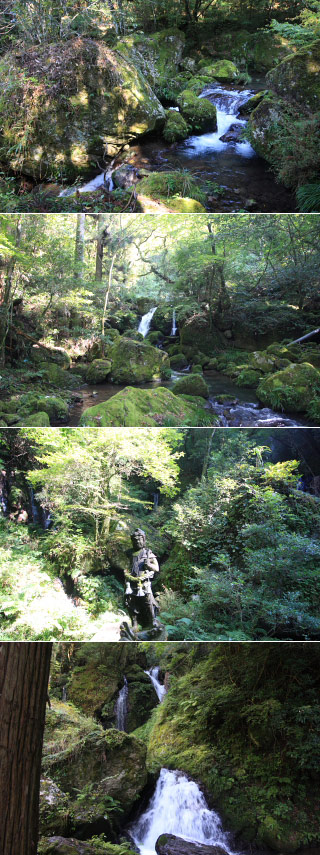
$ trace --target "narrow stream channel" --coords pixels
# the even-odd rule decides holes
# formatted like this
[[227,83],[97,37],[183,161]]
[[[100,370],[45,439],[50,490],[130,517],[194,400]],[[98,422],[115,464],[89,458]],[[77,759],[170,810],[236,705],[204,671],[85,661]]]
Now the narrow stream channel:
[[[185,170],[193,174],[197,182],[205,186],[208,191],[208,210],[214,212],[234,212],[246,210],[279,213],[296,211],[294,196],[281,184],[277,184],[267,162],[257,155],[249,142],[239,138],[248,121],[238,111],[256,92],[266,88],[266,82],[262,79],[256,79],[250,84],[250,88],[235,88],[231,86],[222,86],[215,83],[206,87],[199,97],[206,97],[217,107],[218,132],[191,136],[185,141],[179,144],[168,145],[164,140],[150,135],[140,143],[133,144],[125,161],[137,168],[144,168],[152,171]],[[104,185],[111,191],[113,185],[111,171],[94,176],[87,184],[77,188],[79,192],[93,191]],[[60,195],[69,195],[74,193],[76,188],[65,188]],[[227,134],[227,140],[220,139]],[[218,186],[222,190],[221,194],[217,190]]]

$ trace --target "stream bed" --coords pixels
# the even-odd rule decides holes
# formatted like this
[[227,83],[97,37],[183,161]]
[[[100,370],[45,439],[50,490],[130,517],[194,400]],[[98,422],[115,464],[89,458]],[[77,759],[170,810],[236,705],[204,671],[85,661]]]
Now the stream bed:
[[[179,144],[168,144],[161,138],[150,135],[139,143],[132,144],[126,160],[136,168],[143,168],[152,171],[184,170],[192,174],[198,183],[205,186],[208,192],[207,210],[214,212],[226,212],[249,211],[265,213],[292,212],[296,210],[295,197],[282,185],[277,183],[267,162],[256,153],[249,142],[239,138],[247,123],[247,119],[238,113],[240,109],[256,92],[266,88],[266,82],[262,79],[257,79],[250,83],[250,88],[217,85],[207,85],[199,97],[208,99],[216,105],[218,128],[217,132],[191,136]],[[110,171],[96,176],[85,185],[77,188],[81,192],[93,191],[104,185],[111,191],[113,184]],[[65,188],[60,195],[69,195],[75,192],[75,188]],[[221,139],[226,133],[229,138],[225,141]],[[234,133],[233,126],[238,126]]]
[[[312,426],[309,421],[300,416],[298,421],[294,414],[288,414],[278,413],[269,408],[262,407],[254,392],[251,388],[237,387],[228,376],[213,371],[203,373],[210,390],[210,394],[207,406],[215,412],[219,419],[219,426],[224,427],[299,427]],[[78,425],[82,414],[89,408],[97,405],[106,401],[126,387],[106,382],[95,386],[91,386],[87,384],[80,389],[81,400],[72,405],[68,425],[74,427]],[[185,372],[173,372],[170,381],[141,384],[138,389],[152,389],[161,385],[171,389],[178,378],[184,376]],[[222,395],[228,397],[221,403],[217,400]]]

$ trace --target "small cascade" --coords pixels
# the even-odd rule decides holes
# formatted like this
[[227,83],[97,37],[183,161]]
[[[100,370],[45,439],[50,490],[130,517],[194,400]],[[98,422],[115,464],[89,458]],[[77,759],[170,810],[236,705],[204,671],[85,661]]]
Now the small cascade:
[[62,689],[62,702],[67,702],[67,690],[66,686],[63,686]]
[[141,855],[154,855],[156,841],[161,834],[173,834],[186,840],[201,844],[222,846],[231,855],[231,851],[229,847],[228,835],[223,831],[220,819],[217,813],[209,809],[204,797],[197,784],[180,771],[170,771],[164,768],[160,774],[155,792],[145,812],[131,827],[129,832]]
[[154,494],[153,492],[153,510],[157,510],[157,509],[159,505],[159,499],[160,497],[159,492],[155,492]]
[[176,336],[177,331],[176,318],[176,311],[174,308],[173,310],[172,327],[170,336],[172,337]]
[[149,312],[142,316],[141,320],[138,327],[138,332],[141,333],[144,338],[146,337],[150,329],[152,319],[154,314],[155,314],[157,307],[155,307],[151,309],[150,308]]
[[[209,100],[216,106],[217,112],[217,131],[213,133],[208,133],[197,136],[193,136],[188,139],[184,145],[185,150],[190,152],[190,156],[194,156],[195,149],[198,152],[213,151],[217,152],[222,151],[231,145],[235,148],[238,154],[248,158],[255,156],[255,152],[249,142],[239,139],[240,134],[248,121],[238,116],[240,107],[248,101],[254,92],[249,90],[239,91],[226,89],[221,86],[213,86],[208,86],[200,96]],[[224,139],[226,134],[229,139]],[[230,134],[231,129],[235,132]]]
[[124,685],[120,691],[115,705],[116,725],[117,729],[124,732],[126,731],[126,721],[128,709],[128,685],[126,677],[124,675]]
[[8,489],[7,479],[6,476],[6,472],[2,471],[0,474],[0,507],[4,516],[7,516],[9,512]]
[[102,187],[106,189],[111,193],[114,187],[112,177],[112,170],[101,173],[92,180],[83,186],[81,187],[72,187],[66,188],[58,195],[61,197],[68,197],[73,195],[77,192],[79,193],[92,192]]
[[166,694],[166,689],[164,685],[159,682],[159,667],[155,667],[151,669],[144,672],[149,676],[151,681],[153,685],[160,703],[161,703],[163,699]]

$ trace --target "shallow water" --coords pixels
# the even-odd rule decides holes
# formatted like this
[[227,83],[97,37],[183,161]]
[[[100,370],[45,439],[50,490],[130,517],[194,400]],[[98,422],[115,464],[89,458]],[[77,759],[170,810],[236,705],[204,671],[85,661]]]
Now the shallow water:
[[[210,390],[208,405],[218,416],[220,425],[226,427],[300,427],[311,426],[309,421],[300,417],[298,421],[294,415],[278,413],[268,408],[262,408],[255,394],[254,390],[246,388],[238,388],[230,378],[217,372],[205,372],[205,378]],[[69,426],[77,426],[83,412],[89,408],[106,401],[126,387],[109,383],[103,383],[95,386],[85,385],[79,391],[83,399],[73,405],[70,412]],[[170,381],[163,382],[159,381],[152,383],[140,385],[139,389],[151,389],[161,385],[170,389],[178,378],[185,375],[185,372],[173,372]],[[220,404],[216,400],[220,395],[228,395],[228,400]]]

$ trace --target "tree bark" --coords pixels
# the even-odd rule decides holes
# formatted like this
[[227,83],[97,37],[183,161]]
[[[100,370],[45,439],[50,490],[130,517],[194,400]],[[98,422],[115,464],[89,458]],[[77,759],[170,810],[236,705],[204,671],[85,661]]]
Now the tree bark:
[[95,281],[102,281],[103,275],[103,265],[104,249],[107,243],[109,235],[108,230],[108,224],[109,223],[105,224],[105,215],[99,213],[98,220],[98,232],[97,241],[96,258],[96,262]]
[[[6,357],[5,353],[6,343],[6,339],[10,324],[10,311],[12,295],[12,286],[16,260],[14,252],[11,257],[3,262],[2,284],[0,304],[0,368],[5,367]],[[21,217],[19,217],[15,227],[15,235],[16,247],[19,247],[21,240]]]
[[86,214],[77,214],[76,238],[75,247],[75,278],[82,281],[84,278],[84,267],[85,245],[85,222]]
[[52,644],[48,643],[0,643],[0,809],[1,813],[0,836],[0,855],[36,855],[38,839],[38,824],[41,759],[47,692]]

